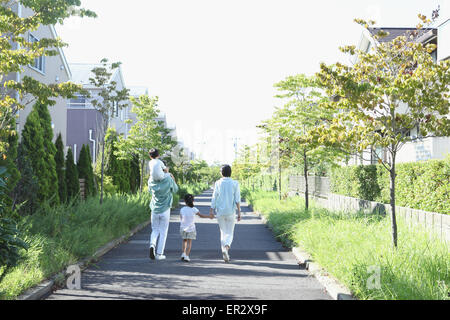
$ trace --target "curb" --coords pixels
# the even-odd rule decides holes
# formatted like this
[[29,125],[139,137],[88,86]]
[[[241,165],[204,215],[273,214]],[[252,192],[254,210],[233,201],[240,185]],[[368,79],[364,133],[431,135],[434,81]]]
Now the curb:
[[[310,255],[299,247],[292,248],[292,252],[298,262],[300,267],[305,269],[309,271],[325,288],[329,295],[335,300],[357,300],[352,294],[350,290],[342,284],[328,274],[325,269],[315,262]],[[254,211],[253,213],[257,215],[267,226],[271,230],[273,230],[273,227],[261,213]]]
[[[132,236],[146,227],[150,224],[151,220],[149,220],[139,225],[130,231],[129,233],[111,241],[99,249],[89,258],[87,258],[75,264],[79,266],[81,271],[83,271],[93,262],[97,260],[104,255],[125,241]],[[65,271],[62,271],[53,276],[51,280],[45,280],[40,284],[34,287],[29,289],[24,293],[19,296],[16,300],[41,300],[43,299],[52,293],[53,289],[57,284],[57,279],[62,277],[64,279],[66,275]]]

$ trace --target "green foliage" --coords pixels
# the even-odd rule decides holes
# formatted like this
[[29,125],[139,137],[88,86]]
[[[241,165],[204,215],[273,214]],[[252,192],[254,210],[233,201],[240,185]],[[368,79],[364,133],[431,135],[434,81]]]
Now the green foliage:
[[117,156],[118,150],[119,137],[117,133],[113,128],[109,128],[106,135],[105,140],[107,144],[105,152],[104,174],[112,179],[112,182],[115,187],[116,191],[120,193],[129,193],[131,190],[130,186],[131,178],[131,169],[130,160],[126,158],[120,158]]
[[[45,161],[47,169],[46,173],[45,178],[48,182],[48,191],[47,196],[44,200],[51,200],[52,204],[59,204],[58,179],[56,168],[55,158],[56,152],[56,147],[52,140],[54,135],[52,127],[52,121],[50,113],[48,109],[47,105],[37,102],[34,107],[35,107],[39,115],[40,123],[42,129],[43,135],[43,141],[44,151],[43,160]],[[38,172],[38,178],[40,178],[40,174]]]
[[[15,222],[11,219],[3,217],[5,209],[4,203],[0,201],[0,281],[9,270],[9,269],[13,267],[19,262],[20,258],[19,249],[27,249],[27,245],[20,237],[20,233],[17,228]],[[7,184],[5,180],[7,171],[5,167],[0,167],[0,197],[3,198],[3,194]]]
[[79,179],[77,167],[74,162],[74,156],[72,152],[71,148],[69,148],[66,157],[65,166],[66,170],[65,173],[67,189],[67,196],[68,200],[72,200],[73,199],[79,195],[80,189]]
[[[0,97],[0,110],[0,134],[3,135],[3,131],[7,135],[15,131],[15,125],[11,123],[19,110],[24,108],[26,101],[33,101],[34,99],[21,99],[29,94],[45,105],[54,105],[55,101],[51,99],[59,96],[67,98],[71,97],[73,93],[81,90],[81,86],[77,86],[72,83],[52,84],[44,84],[28,76],[23,76],[20,82],[6,78],[13,72],[23,72],[24,66],[33,64],[35,59],[41,56],[53,56],[59,53],[56,49],[65,45],[60,39],[42,38],[35,42],[30,42],[27,31],[35,31],[42,25],[53,25],[57,23],[61,23],[67,18],[74,15],[95,17],[95,13],[85,9],[80,9],[80,0],[58,0],[52,1],[30,0],[13,1],[0,0],[0,14],[1,18],[0,31],[2,38],[0,45],[1,58],[0,63]],[[34,10],[34,14],[27,17],[19,17],[16,7],[18,3]],[[0,143],[0,152],[4,152],[8,147],[7,141],[2,139]],[[18,93],[19,99],[10,94],[13,90]],[[16,50],[19,45],[21,50]]]
[[[5,167],[8,173],[8,177],[5,177],[6,182],[5,191],[0,199],[0,200],[5,206],[5,210],[9,212],[13,209],[13,191],[17,184],[20,179],[21,175],[18,169],[16,164],[18,143],[18,135],[14,132],[9,134],[7,137],[1,136],[0,140],[4,140],[8,141],[8,147],[5,153],[0,153],[0,167]],[[0,132],[0,133],[7,134],[6,132]]]
[[54,205],[59,202],[58,187],[58,183],[56,171],[56,166],[54,157],[56,152],[54,144],[52,142],[50,135],[52,136],[51,122],[47,107],[40,103],[36,103],[27,118],[22,134],[22,140],[23,146],[27,153],[33,169],[34,174],[38,180],[38,200],[41,203],[50,199]]
[[13,208],[18,210],[21,215],[28,215],[33,213],[39,205],[38,197],[39,183],[38,179],[34,172],[29,152],[22,141],[19,145],[18,150],[18,155],[15,161],[17,167],[21,174],[20,179],[14,189],[12,197],[13,201]]
[[[450,155],[444,160],[433,160],[410,163],[402,163],[397,165],[396,192],[396,201],[398,206],[408,207],[438,213],[450,214],[450,204],[448,200],[450,192]],[[382,165],[371,165],[369,166],[348,166],[334,169],[330,177],[331,191],[338,194],[372,201],[376,201],[384,203],[389,203],[390,199],[390,179],[388,171],[385,170]]]
[[[435,63],[431,55],[436,48],[435,44],[424,44],[422,36],[430,30],[420,24],[412,31],[385,42],[386,32],[380,32],[374,36],[373,45],[369,51],[356,50],[355,46],[345,46],[340,48],[341,52],[354,56],[354,63],[350,65],[338,63],[331,65],[321,64],[321,69],[317,76],[328,96],[334,97],[323,105],[334,113],[332,120],[323,123],[309,133],[312,139],[326,146],[345,150],[350,153],[372,153],[383,167],[390,173],[391,185],[390,198],[392,225],[392,245],[397,248],[396,205],[396,161],[398,152],[405,143],[417,139],[410,135],[411,130],[418,129],[420,138],[450,135],[450,120],[447,116],[450,110],[450,86],[450,60],[442,60]],[[368,31],[375,22],[356,19],[355,21]],[[370,151],[374,148],[385,148],[388,157],[382,157]],[[432,21],[419,14],[421,21],[430,24],[438,17],[434,14]]]
[[133,194],[138,192],[140,187],[140,183],[141,179],[140,172],[139,158],[137,155],[133,155],[132,159],[130,161],[130,182],[129,180],[130,186],[130,190]]
[[64,145],[62,139],[61,132],[57,138],[55,142],[56,153],[55,154],[55,165],[58,181],[58,186],[59,196],[61,203],[65,203],[67,200],[67,187],[65,175],[65,166],[64,149]]
[[97,193],[96,192],[94,180],[94,176],[90,154],[90,149],[88,145],[83,145],[81,149],[77,166],[78,174],[79,179],[85,179],[85,191],[86,197],[93,196]]
[[72,201],[66,204],[39,210],[32,216],[26,218],[20,223],[19,228],[30,246],[27,252],[21,251],[22,260],[16,267],[11,269],[0,282],[0,299],[14,299],[24,291],[38,284],[56,273],[64,270],[70,265],[90,256],[102,246],[110,241],[128,233],[132,229],[149,219],[149,206],[150,198],[148,194],[139,194],[135,195],[116,195],[105,197],[105,201],[100,205],[97,197],[91,197],[84,201]]
[[[110,117],[115,111],[126,107],[128,103],[129,89],[125,88],[121,89],[121,90],[117,88],[117,82],[112,80],[111,78],[116,70],[120,70],[121,62],[112,63],[108,63],[108,60],[105,58],[100,61],[100,65],[91,70],[95,77],[89,79],[91,85],[98,89],[97,96],[96,98],[91,100],[92,105],[102,116],[103,122],[102,124],[104,129],[109,128]],[[102,143],[103,145],[101,158],[100,181],[100,203],[103,203],[104,175],[104,166],[105,148],[107,144],[106,136],[104,136]]]
[[[448,244],[420,228],[411,228],[399,220],[399,231],[401,235],[399,248],[393,250],[390,244],[389,229],[389,218],[376,215],[360,215],[356,213],[340,212],[333,212],[317,207],[313,202],[311,208],[307,211],[302,200],[298,197],[279,201],[276,192],[248,191],[247,198],[255,209],[266,217],[276,236],[287,246],[300,246],[312,256],[313,260],[322,266],[326,271],[348,287],[358,299],[393,300],[447,300],[450,286],[450,256]],[[380,289],[371,289],[366,284],[373,273],[368,268],[372,266],[380,267]]]
[[330,182],[331,191],[335,193],[367,200],[374,201],[380,196],[380,188],[378,184],[378,180],[377,166],[373,165],[367,165],[365,166],[348,166],[336,168],[331,171]]
[[[149,159],[148,154],[151,148],[155,148],[159,150],[161,156],[161,160],[165,162],[168,167],[172,169],[172,173],[176,176],[173,164],[169,155],[176,143],[172,138],[170,134],[172,130],[165,128],[162,124],[155,121],[159,114],[158,103],[158,97],[150,97],[147,95],[143,95],[138,98],[129,97],[133,105],[132,112],[136,114],[136,121],[131,128],[126,139],[120,137],[118,141],[117,147],[114,152],[122,160],[132,161],[133,157],[139,161],[140,173],[140,190],[143,190],[145,165]],[[136,175],[137,171],[134,162],[133,167],[133,179],[132,186],[136,181]]]

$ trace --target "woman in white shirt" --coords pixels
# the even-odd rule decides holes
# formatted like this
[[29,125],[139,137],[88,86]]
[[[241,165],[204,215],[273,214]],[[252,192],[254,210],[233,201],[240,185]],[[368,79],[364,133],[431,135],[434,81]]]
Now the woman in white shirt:
[[180,220],[181,218],[180,227],[180,232],[182,239],[182,251],[181,260],[188,262],[190,261],[189,255],[191,250],[192,244],[192,240],[196,240],[195,215],[201,216],[199,217],[204,218],[213,218],[213,215],[204,215],[200,213],[198,209],[194,207],[194,196],[191,194],[185,194],[184,200],[186,205],[180,211]]

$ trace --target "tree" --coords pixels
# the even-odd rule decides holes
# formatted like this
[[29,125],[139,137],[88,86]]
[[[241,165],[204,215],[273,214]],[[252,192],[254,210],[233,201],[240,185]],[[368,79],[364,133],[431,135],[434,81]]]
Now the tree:
[[48,160],[50,156],[46,151],[47,142],[45,140],[45,136],[44,131],[41,125],[41,119],[38,109],[40,104],[36,104],[28,116],[22,133],[22,142],[23,144],[32,166],[34,175],[37,177],[39,187],[37,196],[40,204],[53,198],[53,203],[56,203],[59,198],[57,191],[56,166],[54,162],[54,152],[51,156],[53,161]]
[[66,176],[67,192],[67,196],[68,200],[70,200],[74,199],[78,195],[80,191],[80,187],[77,167],[74,162],[74,156],[72,151],[70,147],[67,153],[65,165],[66,169]]
[[133,154],[132,159],[130,162],[130,191],[134,194],[140,189],[141,183],[140,185],[141,180],[140,171],[139,157],[135,154]]
[[[103,123],[103,130],[106,131],[109,126],[110,118],[114,110],[121,109],[127,104],[129,89],[118,90],[116,82],[111,80],[114,70],[120,68],[120,63],[116,63],[108,64],[108,59],[101,59],[101,66],[95,67],[92,71],[95,77],[89,79],[91,84],[100,90],[97,98],[91,100],[93,107],[102,115]],[[103,204],[103,191],[105,146],[106,144],[105,135],[103,135],[102,147],[101,168],[100,197],[100,204]]]
[[[69,82],[61,84],[44,84],[28,76],[23,77],[19,82],[8,76],[14,73],[22,73],[24,66],[32,64],[35,59],[41,56],[53,56],[58,54],[58,48],[66,45],[59,39],[42,38],[36,42],[31,42],[27,35],[27,31],[37,30],[40,25],[53,25],[57,23],[61,23],[67,18],[73,15],[95,17],[95,13],[85,9],[79,8],[81,4],[79,0],[55,0],[51,1],[31,0],[21,0],[17,1],[7,0],[0,0],[0,15],[2,19],[0,26],[1,39],[0,44],[1,57],[0,62],[0,101],[0,131],[5,131],[7,135],[15,130],[15,125],[11,121],[20,109],[24,108],[28,104],[39,100],[46,105],[52,105],[56,103],[51,98],[61,96],[67,98],[72,97],[73,93],[79,91],[81,87]],[[28,17],[20,17],[15,9],[19,4],[32,9],[35,13]],[[8,146],[8,141],[1,139],[0,144],[0,152],[4,153]]]
[[18,147],[18,154],[15,160],[16,166],[20,172],[20,178],[13,191],[12,198],[12,209],[18,209],[19,213],[23,215],[28,215],[33,213],[38,206],[38,197],[39,183],[38,179],[34,173],[30,155],[23,142],[21,142]]
[[64,145],[62,139],[61,132],[57,138],[55,144],[56,151],[55,156],[55,163],[58,182],[58,186],[59,196],[61,203],[65,203],[67,200],[67,187],[65,175],[65,166],[64,149]]
[[138,98],[130,97],[130,99],[133,105],[132,112],[136,114],[136,123],[132,126],[126,139],[122,137],[119,140],[117,150],[117,155],[122,159],[131,159],[133,155],[139,157],[141,175],[140,180],[140,193],[143,189],[144,173],[144,167],[149,158],[148,154],[151,148],[158,148],[162,156],[165,151],[159,125],[156,119],[159,113],[158,106],[158,97],[150,97],[147,95],[143,95]]
[[130,167],[130,160],[124,157],[120,159],[118,155],[118,150],[119,136],[117,132],[113,128],[109,128],[106,135],[107,147],[105,153],[105,162],[104,167],[105,175],[111,177],[113,185],[115,186],[117,191],[121,193],[126,193],[130,192],[130,176],[131,172]]
[[6,169],[5,178],[6,183],[5,188],[1,202],[6,205],[5,212],[11,211],[13,208],[13,191],[21,176],[20,172],[17,167],[16,163],[18,148],[18,135],[14,132],[0,131],[0,135],[8,135],[6,136],[1,136],[0,139],[3,141],[7,141],[8,145],[6,152],[0,157],[0,167],[4,167]]
[[275,84],[275,88],[281,93],[275,96],[286,101],[285,105],[281,108],[277,108],[273,116],[260,127],[270,134],[275,140],[274,144],[278,148],[279,166],[279,179],[281,182],[281,168],[283,165],[288,166],[294,164],[303,166],[303,171],[305,182],[305,208],[309,209],[309,191],[308,176],[310,171],[319,164],[325,162],[332,162],[338,154],[334,149],[321,147],[316,141],[308,138],[308,132],[325,121],[331,120],[332,116],[332,112],[321,106],[327,100],[314,77],[309,77],[302,74],[293,76],[286,77],[286,79]]
[[[20,253],[20,249],[28,249],[29,245],[20,238],[20,233],[13,220],[3,217],[5,209],[3,203],[0,202],[0,282],[9,270],[17,264],[21,256]],[[6,172],[6,167],[0,167],[0,198],[3,198],[3,193],[6,186],[5,178]]]
[[[358,59],[354,65],[350,66],[337,63],[331,67],[321,63],[321,70],[317,75],[329,95],[337,98],[327,103],[327,107],[336,112],[333,121],[319,126],[313,134],[325,145],[338,147],[362,153],[368,150],[390,174],[390,203],[393,247],[397,248],[397,229],[395,203],[396,160],[398,152],[405,143],[433,136],[450,136],[449,101],[449,60],[434,63],[430,53],[437,48],[432,44],[425,45],[417,41],[423,30],[423,25],[419,24],[414,32],[400,36],[390,41],[381,41],[388,33],[381,31],[374,36],[375,46],[368,53],[356,50],[355,46],[347,46],[339,49],[345,53],[356,55]],[[368,30],[375,22],[356,19],[355,21]],[[385,148],[388,158],[370,150],[377,147]],[[420,130],[420,136],[416,138],[409,135],[410,130],[418,126]],[[423,15],[418,15],[422,22],[428,24],[432,22]]]
[[[44,154],[41,155],[45,163],[47,168],[46,175],[43,179],[47,179],[48,183],[48,199],[52,199],[53,204],[59,204],[58,179],[56,168],[55,157],[56,151],[56,147],[52,140],[54,135],[52,127],[52,120],[47,106],[39,101],[34,105],[34,107],[38,113],[43,135]],[[41,173],[37,173],[39,178],[40,174]]]

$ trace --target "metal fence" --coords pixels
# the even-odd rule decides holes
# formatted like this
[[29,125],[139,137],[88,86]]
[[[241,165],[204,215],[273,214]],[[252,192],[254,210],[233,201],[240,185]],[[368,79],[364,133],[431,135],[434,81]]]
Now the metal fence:
[[[329,193],[331,192],[330,187],[330,179],[327,177],[310,176],[308,179],[308,186],[309,194],[315,197],[327,198]],[[289,192],[305,193],[306,187],[305,180],[304,176],[295,175],[291,175],[289,178]]]

